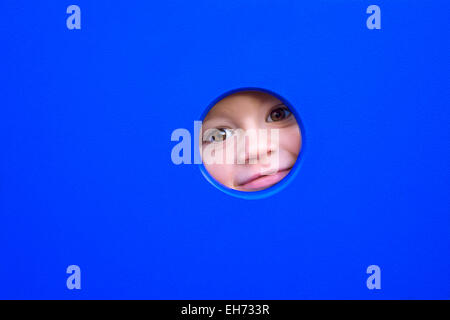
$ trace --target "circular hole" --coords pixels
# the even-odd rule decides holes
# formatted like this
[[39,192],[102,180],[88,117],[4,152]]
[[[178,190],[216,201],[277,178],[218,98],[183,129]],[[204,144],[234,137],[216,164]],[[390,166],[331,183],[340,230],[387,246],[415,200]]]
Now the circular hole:
[[216,99],[204,114],[199,136],[200,154],[203,162],[202,173],[214,186],[227,193],[238,197],[251,199],[260,198],[270,195],[280,190],[293,178],[298,168],[298,159],[304,143],[304,137],[298,115],[289,103],[281,97],[267,90],[259,89],[241,89],[230,92]]

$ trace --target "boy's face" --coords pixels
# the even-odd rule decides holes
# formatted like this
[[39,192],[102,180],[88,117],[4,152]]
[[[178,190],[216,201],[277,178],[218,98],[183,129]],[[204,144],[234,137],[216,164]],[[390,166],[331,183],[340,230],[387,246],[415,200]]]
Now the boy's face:
[[212,177],[222,184],[233,189],[243,191],[256,191],[265,189],[277,183],[287,175],[295,163],[301,148],[302,140],[300,129],[294,116],[286,106],[277,98],[269,94],[256,91],[245,91],[230,95],[218,102],[209,112],[203,121],[201,139],[201,148],[202,159],[205,167]]

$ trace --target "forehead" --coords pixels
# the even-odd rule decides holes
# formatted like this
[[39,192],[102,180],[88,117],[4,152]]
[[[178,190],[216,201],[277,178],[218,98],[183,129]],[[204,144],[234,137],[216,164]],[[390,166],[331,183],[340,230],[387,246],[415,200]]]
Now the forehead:
[[282,103],[279,99],[267,93],[255,91],[243,91],[228,96],[218,102],[214,106],[208,113],[205,120],[218,116],[226,117],[227,116],[235,116],[241,114],[247,114],[260,111]]

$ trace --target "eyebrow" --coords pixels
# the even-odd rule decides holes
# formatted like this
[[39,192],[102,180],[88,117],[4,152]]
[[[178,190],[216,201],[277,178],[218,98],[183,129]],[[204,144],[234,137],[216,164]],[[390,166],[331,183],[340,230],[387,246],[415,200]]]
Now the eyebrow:
[[[208,115],[209,117],[214,119],[217,118],[228,118],[234,113],[226,109],[224,109],[222,110],[216,111],[215,110],[213,115],[210,115],[208,111],[208,113],[206,117],[205,116],[204,121],[208,121]],[[212,110],[213,109],[209,110],[212,111]]]
[[231,120],[227,117],[213,117],[215,118],[203,120],[202,124],[203,130],[211,128],[220,127],[225,126],[223,127],[229,126],[234,127],[236,124]]
[[274,104],[271,108],[270,106],[270,109],[278,106],[286,106],[287,107],[285,103],[281,102],[282,103],[279,103],[275,105]]

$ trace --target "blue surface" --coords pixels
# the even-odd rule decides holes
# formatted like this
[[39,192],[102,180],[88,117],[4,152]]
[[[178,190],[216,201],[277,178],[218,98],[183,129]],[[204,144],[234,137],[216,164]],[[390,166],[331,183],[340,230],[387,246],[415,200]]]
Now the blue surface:
[[[450,171],[449,44],[448,1],[216,1],[74,1],[81,9],[81,30],[66,29],[66,9],[70,2],[1,0],[0,5],[0,298],[44,298],[253,299],[352,298],[357,299],[450,298]],[[208,183],[196,165],[174,165],[171,161],[171,132],[178,128],[193,129],[193,123],[219,95],[241,87],[260,87],[277,93],[293,104],[303,123],[307,142],[300,169],[294,180],[279,193],[261,200],[244,200],[227,195]],[[372,3],[381,6],[382,30],[367,30],[365,9]],[[81,290],[66,289],[66,268],[73,263],[82,269]],[[366,289],[366,268],[373,264],[381,266],[381,290]]]

